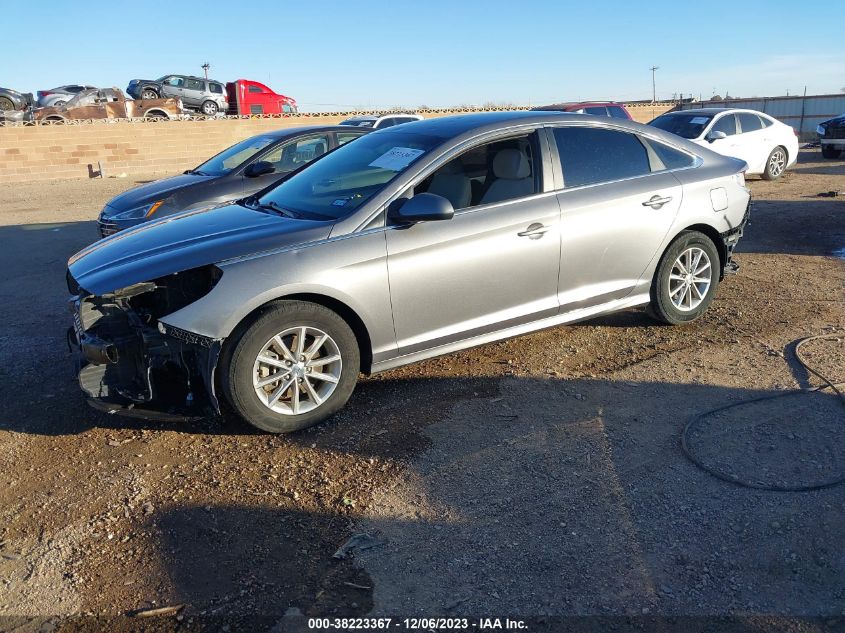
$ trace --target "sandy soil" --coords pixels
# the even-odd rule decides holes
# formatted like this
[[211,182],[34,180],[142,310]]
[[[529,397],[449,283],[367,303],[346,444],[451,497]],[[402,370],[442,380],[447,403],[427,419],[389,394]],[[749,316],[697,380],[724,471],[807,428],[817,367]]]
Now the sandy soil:
[[[756,631],[779,627],[766,618],[789,617],[791,630],[804,630],[801,619],[823,616],[834,625],[845,621],[845,485],[803,494],[748,490],[711,477],[685,459],[678,445],[681,429],[697,412],[744,399],[818,383],[795,362],[792,343],[807,334],[840,333],[839,341],[814,343],[807,355],[835,379],[845,381],[845,263],[832,255],[845,246],[845,201],[815,194],[845,190],[845,164],[811,151],[779,182],[751,181],[755,202],[751,225],[739,249],[740,273],[725,280],[709,313],[696,324],[675,328],[658,326],[637,310],[470,350],[363,380],[346,409],[327,424],[287,437],[258,434],[234,417],[179,424],[150,423],[99,414],[83,404],[64,340],[67,317],[64,268],[67,257],[95,237],[94,218],[104,202],[135,182],[117,179],[0,186],[0,320],[0,630],[70,629],[98,625],[130,631],[142,621],[124,615],[153,607],[185,605],[159,626],[283,628],[290,608],[308,615],[638,615],[721,615],[751,617]],[[804,483],[845,475],[843,409],[830,395],[801,395],[743,407],[708,420],[695,437],[695,448],[707,462],[753,480]],[[352,536],[361,535],[346,560],[331,555]]]

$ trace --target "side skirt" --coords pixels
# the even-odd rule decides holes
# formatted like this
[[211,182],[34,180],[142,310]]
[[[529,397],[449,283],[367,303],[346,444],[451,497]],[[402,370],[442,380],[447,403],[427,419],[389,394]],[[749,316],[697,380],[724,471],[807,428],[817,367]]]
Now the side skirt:
[[492,332],[409,354],[399,356],[373,364],[372,374],[389,370],[431,358],[451,353],[497,341],[568,323],[580,321],[604,314],[648,304],[651,298],[648,291],[644,293],[634,295],[596,306],[574,310],[536,321]]

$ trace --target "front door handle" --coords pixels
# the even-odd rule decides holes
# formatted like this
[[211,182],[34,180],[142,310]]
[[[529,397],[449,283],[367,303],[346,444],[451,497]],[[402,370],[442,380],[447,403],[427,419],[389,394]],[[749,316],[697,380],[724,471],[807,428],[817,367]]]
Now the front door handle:
[[521,237],[529,237],[529,239],[535,240],[540,238],[550,229],[539,223],[533,223],[529,225],[525,231],[518,232],[517,235]]
[[653,195],[649,200],[642,202],[642,205],[651,207],[655,209],[658,209],[672,200],[672,197],[669,196],[665,197],[661,197],[657,195]]

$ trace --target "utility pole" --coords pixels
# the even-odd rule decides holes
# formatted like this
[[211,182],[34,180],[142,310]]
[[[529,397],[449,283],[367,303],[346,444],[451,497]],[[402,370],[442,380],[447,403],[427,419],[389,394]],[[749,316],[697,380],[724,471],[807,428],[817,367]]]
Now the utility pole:
[[650,69],[652,73],[653,92],[653,96],[652,103],[656,103],[656,93],[655,72],[660,68],[657,66],[652,66]]
[[206,62],[201,66],[204,71],[206,81],[208,78],[208,71],[210,67],[210,63]]

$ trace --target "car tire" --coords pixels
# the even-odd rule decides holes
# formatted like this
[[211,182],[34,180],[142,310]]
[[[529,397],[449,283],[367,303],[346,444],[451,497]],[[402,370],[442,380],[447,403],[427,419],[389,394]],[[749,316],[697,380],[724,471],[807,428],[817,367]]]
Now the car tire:
[[841,150],[836,149],[832,147],[826,146],[823,145],[821,149],[823,157],[827,159],[835,159],[839,158],[841,154]]
[[155,99],[159,98],[158,93],[154,90],[150,88],[144,88],[141,92],[141,100]]
[[[709,237],[697,231],[683,231],[672,242],[662,256],[653,279],[650,294],[651,301],[649,310],[653,317],[667,324],[676,325],[692,322],[701,316],[707,309],[714,299],[720,278],[721,266],[719,255],[715,245]],[[688,276],[687,268],[693,268],[693,277]]]
[[786,148],[779,146],[772,150],[767,159],[765,167],[761,177],[765,180],[771,181],[780,178],[786,169],[788,161],[788,154]]
[[207,116],[214,116],[218,113],[219,107],[215,102],[211,101],[206,101],[202,103],[201,109],[202,113]]
[[6,97],[0,97],[0,111],[12,111],[15,109],[12,100]]
[[58,100],[52,104],[55,107],[60,107],[66,104],[66,101],[62,100]]
[[269,305],[244,326],[224,355],[221,379],[224,394],[237,413],[256,428],[273,433],[287,433],[306,428],[325,420],[344,406],[354,390],[360,370],[360,353],[355,335],[350,327],[338,314],[319,304],[293,300],[280,300]]

